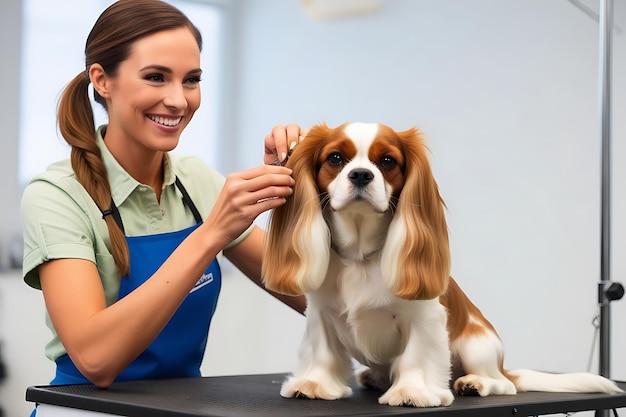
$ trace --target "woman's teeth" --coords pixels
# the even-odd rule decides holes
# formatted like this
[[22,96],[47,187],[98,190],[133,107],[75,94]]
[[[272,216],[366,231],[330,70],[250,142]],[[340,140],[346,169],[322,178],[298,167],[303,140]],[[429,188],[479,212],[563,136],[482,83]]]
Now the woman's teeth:
[[167,118],[160,116],[148,115],[148,118],[157,123],[165,126],[172,127],[173,127],[179,124],[182,119],[182,117],[171,118]]

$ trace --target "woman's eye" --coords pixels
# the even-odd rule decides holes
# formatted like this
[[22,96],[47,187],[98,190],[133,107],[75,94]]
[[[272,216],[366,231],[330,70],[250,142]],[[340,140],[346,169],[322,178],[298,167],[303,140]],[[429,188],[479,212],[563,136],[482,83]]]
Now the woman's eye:
[[163,76],[159,74],[150,74],[145,77],[146,80],[154,82],[163,82],[164,80]]
[[202,81],[201,77],[197,76],[198,77],[191,77],[186,80],[186,83],[191,84],[197,84],[201,82]]
[[380,166],[384,169],[390,169],[394,168],[397,164],[397,162],[393,157],[386,155],[381,158],[380,162]]
[[329,155],[327,159],[328,163],[333,166],[340,166],[344,164],[344,160],[343,156],[339,153],[338,152],[334,152]]

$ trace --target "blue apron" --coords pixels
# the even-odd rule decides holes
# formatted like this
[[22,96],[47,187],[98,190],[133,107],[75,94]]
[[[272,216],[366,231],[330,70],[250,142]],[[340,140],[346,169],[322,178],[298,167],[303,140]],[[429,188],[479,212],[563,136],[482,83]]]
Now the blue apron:
[[[214,259],[162,331],[143,353],[138,357],[117,377],[115,381],[187,377],[201,376],[200,368],[206,345],[210,323],[216,307],[221,285],[221,273],[218,261]],[[141,285],[152,276],[184,239],[202,223],[202,219],[197,209],[180,181],[176,177],[176,184],[183,197],[183,203],[192,211],[197,224],[183,230],[155,235],[126,237],[130,258],[130,267],[129,274],[121,279],[118,301]],[[56,375],[51,384],[86,384],[90,383],[78,370],[67,354],[56,360]],[[112,202],[112,210],[120,228],[125,231],[117,209]]]

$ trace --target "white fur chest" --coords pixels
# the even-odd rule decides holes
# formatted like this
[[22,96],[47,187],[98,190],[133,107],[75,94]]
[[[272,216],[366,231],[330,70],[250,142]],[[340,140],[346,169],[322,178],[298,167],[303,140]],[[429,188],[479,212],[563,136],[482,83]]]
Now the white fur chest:
[[333,251],[326,280],[319,290],[307,295],[312,309],[319,310],[324,325],[335,332],[338,340],[354,358],[363,364],[373,367],[386,366],[403,351],[406,344],[414,302],[400,299],[392,295],[387,288],[381,274],[379,254],[375,254],[372,258],[362,261],[344,260]]

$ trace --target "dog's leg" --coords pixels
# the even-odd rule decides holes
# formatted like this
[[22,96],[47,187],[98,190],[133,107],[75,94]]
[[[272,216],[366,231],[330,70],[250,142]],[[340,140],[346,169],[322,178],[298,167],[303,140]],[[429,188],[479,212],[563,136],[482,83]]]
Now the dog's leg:
[[449,388],[451,367],[448,334],[446,328],[447,313],[442,305],[436,300],[420,301],[409,323],[410,327],[406,348],[402,354],[395,360],[392,366],[392,385],[379,399],[379,403],[400,406],[430,407],[450,405],[454,399],[453,395]]
[[454,359],[460,363],[456,364],[466,373],[454,382],[454,390],[460,395],[478,395],[482,396],[493,395],[514,395],[517,391],[514,384],[505,376],[505,372],[502,367],[503,361],[503,344],[495,332],[477,322],[471,322],[458,338],[450,344]]
[[304,398],[332,400],[346,397],[352,395],[352,390],[348,385],[348,381],[352,374],[352,363],[349,356],[335,335],[331,323],[324,323],[319,311],[313,303],[308,304],[306,329],[299,353],[299,363],[297,371],[283,383],[280,393],[283,397],[290,398],[306,397]]

